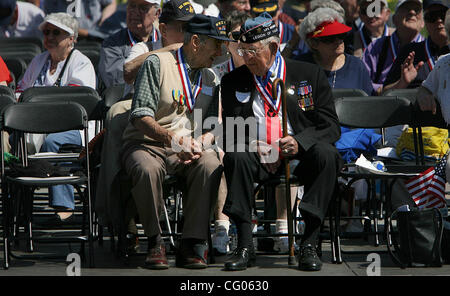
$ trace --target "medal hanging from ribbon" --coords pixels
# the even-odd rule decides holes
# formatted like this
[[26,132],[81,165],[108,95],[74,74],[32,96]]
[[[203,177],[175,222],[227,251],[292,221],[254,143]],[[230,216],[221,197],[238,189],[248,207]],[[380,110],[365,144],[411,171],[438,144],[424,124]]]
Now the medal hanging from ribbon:
[[182,47],[177,50],[176,54],[177,64],[180,76],[182,82],[185,101],[186,105],[191,113],[195,105],[195,100],[202,88],[202,75],[199,71],[198,78],[192,87],[191,83],[186,66],[186,65],[182,51]]
[[[396,47],[394,43],[400,44],[399,43],[398,37],[396,32],[394,32],[394,33],[390,39],[390,50],[392,54],[393,58],[393,62],[394,62],[397,56],[397,52]],[[418,42],[422,42],[423,40],[422,36],[419,32],[413,42],[417,43]],[[395,37],[395,41],[394,39]]]
[[[264,104],[266,124],[266,142],[270,144],[274,141],[282,137],[281,125],[279,116],[278,115],[280,110],[281,104],[281,90],[277,92],[277,98],[272,98],[272,83],[271,79],[272,73],[270,70],[265,77],[261,77],[253,75],[255,84],[257,89],[261,96],[263,100]],[[285,61],[278,51],[275,62],[276,64],[273,74],[275,74],[274,79],[279,78],[285,82],[286,70]],[[278,131],[278,135],[275,137],[272,136],[272,130]]]
[[424,42],[427,63],[429,67],[430,71],[432,71],[434,67],[435,63],[435,59],[434,58],[431,54],[429,43],[430,42],[430,38],[426,38],[428,39]]

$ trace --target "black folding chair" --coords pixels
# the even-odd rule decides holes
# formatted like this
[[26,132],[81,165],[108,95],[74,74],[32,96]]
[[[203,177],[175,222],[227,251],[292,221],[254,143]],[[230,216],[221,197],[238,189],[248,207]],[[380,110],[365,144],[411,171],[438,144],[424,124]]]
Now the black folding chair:
[[[382,96],[376,97],[369,96],[367,97],[344,97],[336,99],[335,104],[337,114],[341,125],[352,128],[382,128],[407,124],[415,127],[413,112],[413,108],[410,101],[402,97]],[[386,167],[387,171],[384,173],[379,173],[372,171],[363,172],[351,171],[355,168],[355,164],[347,164],[339,175],[350,180],[344,187],[349,188],[356,181],[362,179],[368,180],[369,187],[366,211],[364,216],[360,216],[342,217],[346,219],[363,219],[366,223],[365,233],[375,235],[375,246],[379,245],[378,217],[382,217],[383,207],[383,201],[376,199],[374,180],[380,180],[392,183],[385,188],[386,200],[384,201],[386,204],[385,211],[387,211],[390,203],[390,196],[394,182],[397,178],[410,178],[417,175],[426,169],[425,167],[416,165],[386,162]],[[335,225],[339,228],[335,231],[340,235],[341,234],[340,225],[341,216],[339,210]],[[338,209],[340,209],[342,200],[340,195],[338,203]],[[374,227],[374,231],[370,231],[372,222]]]
[[17,57],[15,58],[6,58],[4,59],[5,63],[10,71],[11,72],[13,73],[16,81],[20,81],[22,77],[26,70],[27,66],[26,62],[22,59]]
[[106,112],[110,109],[112,105],[119,101],[123,99],[125,84],[120,84],[118,85],[114,85],[107,88],[102,92],[101,96],[104,102],[105,110],[105,114],[106,116]]
[[[34,251],[33,241],[60,243],[67,242],[80,242],[82,246],[81,253],[84,254],[84,244],[88,242],[89,254],[89,267],[94,266],[93,239],[93,229],[91,205],[91,187],[89,163],[89,150],[86,154],[84,168],[79,175],[70,175],[71,172],[67,172],[67,176],[59,177],[48,177],[44,178],[21,176],[5,174],[4,150],[2,145],[2,196],[4,219],[4,243],[5,253],[4,262],[5,268],[9,268],[9,256],[22,259],[33,258],[37,259],[44,258],[64,258],[68,254],[60,255],[27,255],[19,256],[14,254],[10,248],[10,240],[18,239],[11,230],[15,228],[14,211],[17,207],[18,203],[22,202],[25,221],[29,251]],[[72,130],[84,130],[86,143],[87,141],[88,117],[86,111],[80,104],[73,102],[48,102],[46,103],[22,103],[9,106],[3,112],[2,131],[16,132],[22,138],[25,133],[53,133]],[[83,221],[78,233],[66,236],[44,237],[39,236],[35,238],[33,228],[33,196],[36,188],[48,187],[70,183],[76,189],[83,205]],[[22,165],[26,166],[28,162],[25,153],[20,156]],[[5,137],[1,133],[1,141]]]
[[36,45],[42,52],[44,49],[43,42],[42,38],[38,37],[3,37],[5,38],[0,38],[0,47],[3,46],[14,46],[21,47],[31,45],[29,44]]
[[333,96],[336,100],[336,98],[347,97],[358,97],[367,96],[369,95],[362,90],[360,89],[355,89],[337,88],[333,88],[332,91]]

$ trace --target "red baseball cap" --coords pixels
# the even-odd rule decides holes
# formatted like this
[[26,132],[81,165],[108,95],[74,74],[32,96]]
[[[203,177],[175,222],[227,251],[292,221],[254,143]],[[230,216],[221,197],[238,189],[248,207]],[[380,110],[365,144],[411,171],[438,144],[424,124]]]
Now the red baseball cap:
[[316,28],[313,32],[307,34],[306,37],[309,38],[315,38],[341,34],[349,32],[352,28],[350,27],[335,20],[336,21],[330,22],[324,22],[322,23],[318,26]]

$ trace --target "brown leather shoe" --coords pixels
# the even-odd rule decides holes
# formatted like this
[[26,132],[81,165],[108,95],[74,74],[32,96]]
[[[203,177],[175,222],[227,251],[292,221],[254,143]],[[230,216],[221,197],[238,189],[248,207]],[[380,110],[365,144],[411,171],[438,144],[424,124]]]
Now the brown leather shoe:
[[166,257],[166,253],[165,246],[163,245],[158,245],[153,248],[150,249],[145,260],[145,266],[150,269],[168,269],[169,265]]

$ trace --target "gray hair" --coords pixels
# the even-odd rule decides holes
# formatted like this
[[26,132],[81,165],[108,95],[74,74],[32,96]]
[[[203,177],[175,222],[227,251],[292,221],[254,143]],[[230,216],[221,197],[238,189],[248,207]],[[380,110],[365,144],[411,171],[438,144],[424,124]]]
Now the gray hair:
[[445,22],[445,29],[447,33],[447,37],[450,38],[450,9],[448,9],[446,13],[445,19],[444,24]]
[[325,22],[330,22],[337,21],[344,24],[344,19],[336,10],[329,8],[324,8],[318,8],[312,12],[307,15],[303,21],[300,26],[299,33],[301,38],[307,43],[308,47],[312,50],[310,43],[311,39],[305,37],[310,33],[314,32],[319,25]]
[[79,24],[78,20],[69,14],[67,13],[60,12],[56,13],[52,13],[47,15],[44,19],[44,21],[40,24],[39,28],[42,30],[44,25],[47,23],[53,24],[54,25],[65,31],[67,31],[63,26],[67,27],[73,31],[73,35],[72,33],[71,36],[74,36],[74,40],[76,41],[78,34]]
[[337,2],[333,0],[312,0],[310,4],[310,7],[311,11],[314,11],[319,8],[329,8],[333,9],[339,13],[342,17],[344,20],[345,18],[345,11],[343,7]]

